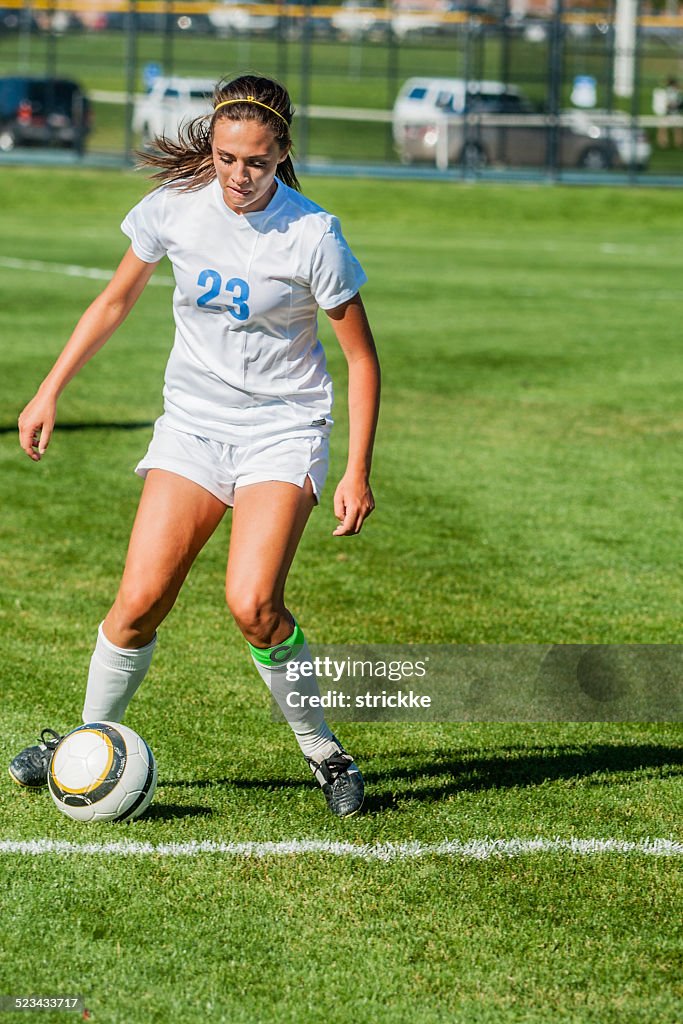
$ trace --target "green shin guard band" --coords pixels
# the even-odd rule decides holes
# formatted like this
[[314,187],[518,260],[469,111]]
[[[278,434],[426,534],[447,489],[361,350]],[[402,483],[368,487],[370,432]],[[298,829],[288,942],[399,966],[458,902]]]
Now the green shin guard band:
[[295,620],[294,630],[291,636],[278,645],[265,649],[256,647],[247,642],[253,658],[260,664],[269,667],[276,667],[284,664],[299,653],[305,641],[303,632]]

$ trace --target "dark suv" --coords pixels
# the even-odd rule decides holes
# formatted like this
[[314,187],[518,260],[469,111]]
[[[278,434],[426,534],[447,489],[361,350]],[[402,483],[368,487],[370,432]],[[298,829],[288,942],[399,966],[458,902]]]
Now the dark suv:
[[9,152],[17,146],[30,145],[52,145],[70,147],[82,151],[91,126],[91,105],[78,83],[66,79],[38,77],[9,76],[0,78],[0,152]]

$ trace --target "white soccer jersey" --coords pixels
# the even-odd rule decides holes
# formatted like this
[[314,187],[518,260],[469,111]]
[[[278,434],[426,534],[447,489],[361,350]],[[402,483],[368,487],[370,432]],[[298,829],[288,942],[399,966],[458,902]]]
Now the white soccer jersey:
[[217,179],[210,184],[191,193],[165,187],[146,196],[124,219],[121,229],[131,240],[134,253],[145,262],[155,262],[168,254],[176,282],[173,299],[175,339],[165,373],[164,402],[166,423],[174,428],[229,443],[242,444],[271,435],[320,433],[320,420],[330,422],[333,395],[322,346],[317,336],[317,308],[332,309],[353,297],[367,278],[345,242],[337,219],[282,182],[264,211],[237,215],[225,203]]

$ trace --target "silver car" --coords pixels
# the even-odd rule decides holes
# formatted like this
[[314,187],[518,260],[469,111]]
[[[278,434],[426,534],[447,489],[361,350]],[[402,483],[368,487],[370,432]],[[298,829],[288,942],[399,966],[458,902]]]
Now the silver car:
[[496,81],[467,81],[460,79],[414,79],[407,80],[400,91],[393,112],[394,143],[403,162],[429,161],[442,168],[455,164],[480,167],[490,164],[543,167],[552,162],[561,167],[580,167],[597,170],[626,165],[644,166],[649,158],[649,145],[642,132],[631,132],[617,113],[610,119],[591,116],[592,111],[569,111],[555,118],[540,112],[515,88]]

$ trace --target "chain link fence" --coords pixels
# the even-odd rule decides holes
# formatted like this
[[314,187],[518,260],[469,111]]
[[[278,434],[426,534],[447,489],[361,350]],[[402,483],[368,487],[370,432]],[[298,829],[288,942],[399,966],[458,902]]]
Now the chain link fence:
[[[172,131],[182,119],[207,109],[206,89],[217,78],[250,70],[276,76],[288,86],[297,108],[295,147],[300,165],[335,168],[347,165],[418,174],[588,175],[683,178],[683,90],[679,94],[678,77],[683,71],[683,17],[652,13],[636,0],[569,10],[558,0],[530,15],[526,0],[481,0],[476,6],[445,0],[397,0],[392,6],[357,0],[337,6],[173,0],[0,0],[0,159],[45,157],[45,142],[85,160],[131,161],[136,148],[149,142],[156,129]],[[70,117],[78,122],[72,135],[58,127]],[[69,101],[64,81],[80,86]]]

